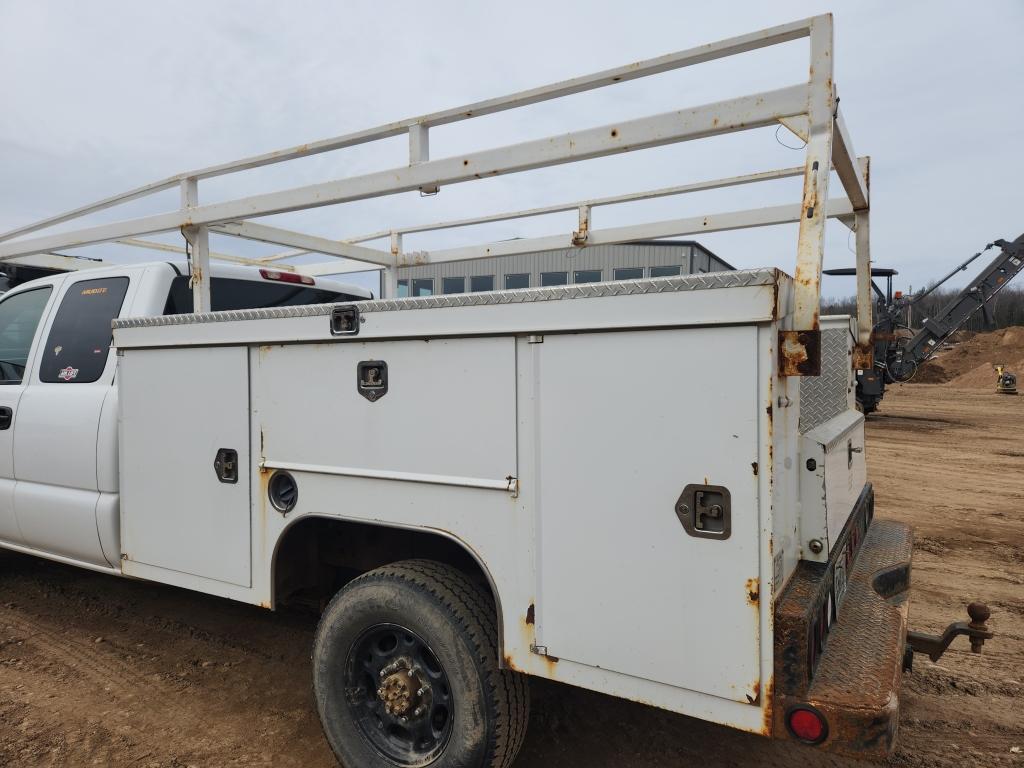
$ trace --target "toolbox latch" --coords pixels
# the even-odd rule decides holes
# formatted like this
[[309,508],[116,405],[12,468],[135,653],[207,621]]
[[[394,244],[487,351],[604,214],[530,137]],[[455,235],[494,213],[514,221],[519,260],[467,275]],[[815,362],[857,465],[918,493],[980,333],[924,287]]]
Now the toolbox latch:
[[237,450],[222,448],[217,451],[214,462],[214,469],[219,481],[223,483],[233,484],[238,482],[238,455]]
[[675,506],[675,513],[688,534],[697,538],[728,539],[731,533],[731,498],[728,489],[722,486],[691,484],[685,487]]
[[357,363],[357,392],[371,402],[376,402],[388,392],[388,367],[386,362],[381,360],[370,360]]
[[337,306],[332,309],[330,330],[332,335],[339,336],[358,335],[361,321],[360,313],[357,307],[349,305]]

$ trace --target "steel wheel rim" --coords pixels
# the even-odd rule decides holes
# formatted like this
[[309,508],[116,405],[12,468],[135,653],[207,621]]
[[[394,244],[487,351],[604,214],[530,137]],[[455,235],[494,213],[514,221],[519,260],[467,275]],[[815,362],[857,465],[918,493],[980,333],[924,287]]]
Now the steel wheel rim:
[[373,626],[363,631],[351,646],[346,663],[344,683],[347,703],[357,729],[373,750],[397,765],[412,767],[428,765],[442,753],[451,735],[453,715],[451,690],[447,676],[429,645],[416,632],[397,624],[385,623]]

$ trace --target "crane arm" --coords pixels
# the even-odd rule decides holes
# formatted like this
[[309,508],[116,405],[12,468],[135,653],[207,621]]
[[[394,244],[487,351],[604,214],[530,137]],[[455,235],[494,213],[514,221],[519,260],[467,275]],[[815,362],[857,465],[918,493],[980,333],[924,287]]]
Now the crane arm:
[[983,270],[933,317],[926,319],[917,334],[907,343],[898,348],[895,359],[888,363],[890,374],[897,382],[911,377],[918,365],[927,360],[946,338],[962,326],[978,311],[988,313],[988,305],[997,293],[1015,276],[1024,269],[1024,234],[1011,242],[1000,239],[991,244],[1000,248],[1000,252],[987,267]]

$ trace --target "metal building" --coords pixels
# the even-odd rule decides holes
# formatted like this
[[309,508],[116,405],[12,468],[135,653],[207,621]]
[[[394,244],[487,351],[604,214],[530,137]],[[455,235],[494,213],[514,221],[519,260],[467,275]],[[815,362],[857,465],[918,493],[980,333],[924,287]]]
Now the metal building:
[[732,266],[695,241],[685,240],[668,241],[658,240],[530,253],[463,261],[442,262],[398,269],[398,296],[421,296],[573,284],[580,283],[662,277],[685,274],[733,270]]

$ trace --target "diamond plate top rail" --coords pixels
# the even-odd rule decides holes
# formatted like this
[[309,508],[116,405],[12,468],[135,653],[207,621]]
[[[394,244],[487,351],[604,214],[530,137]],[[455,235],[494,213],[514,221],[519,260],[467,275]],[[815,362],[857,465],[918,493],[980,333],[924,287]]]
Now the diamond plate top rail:
[[[649,279],[592,283],[565,286],[395,299],[384,299],[356,302],[361,313],[526,303],[547,301],[598,298],[618,296],[772,285],[785,278],[784,272],[773,268],[754,269]],[[299,306],[115,319],[112,325],[114,329],[297,317],[328,316],[337,304],[315,304]]]

